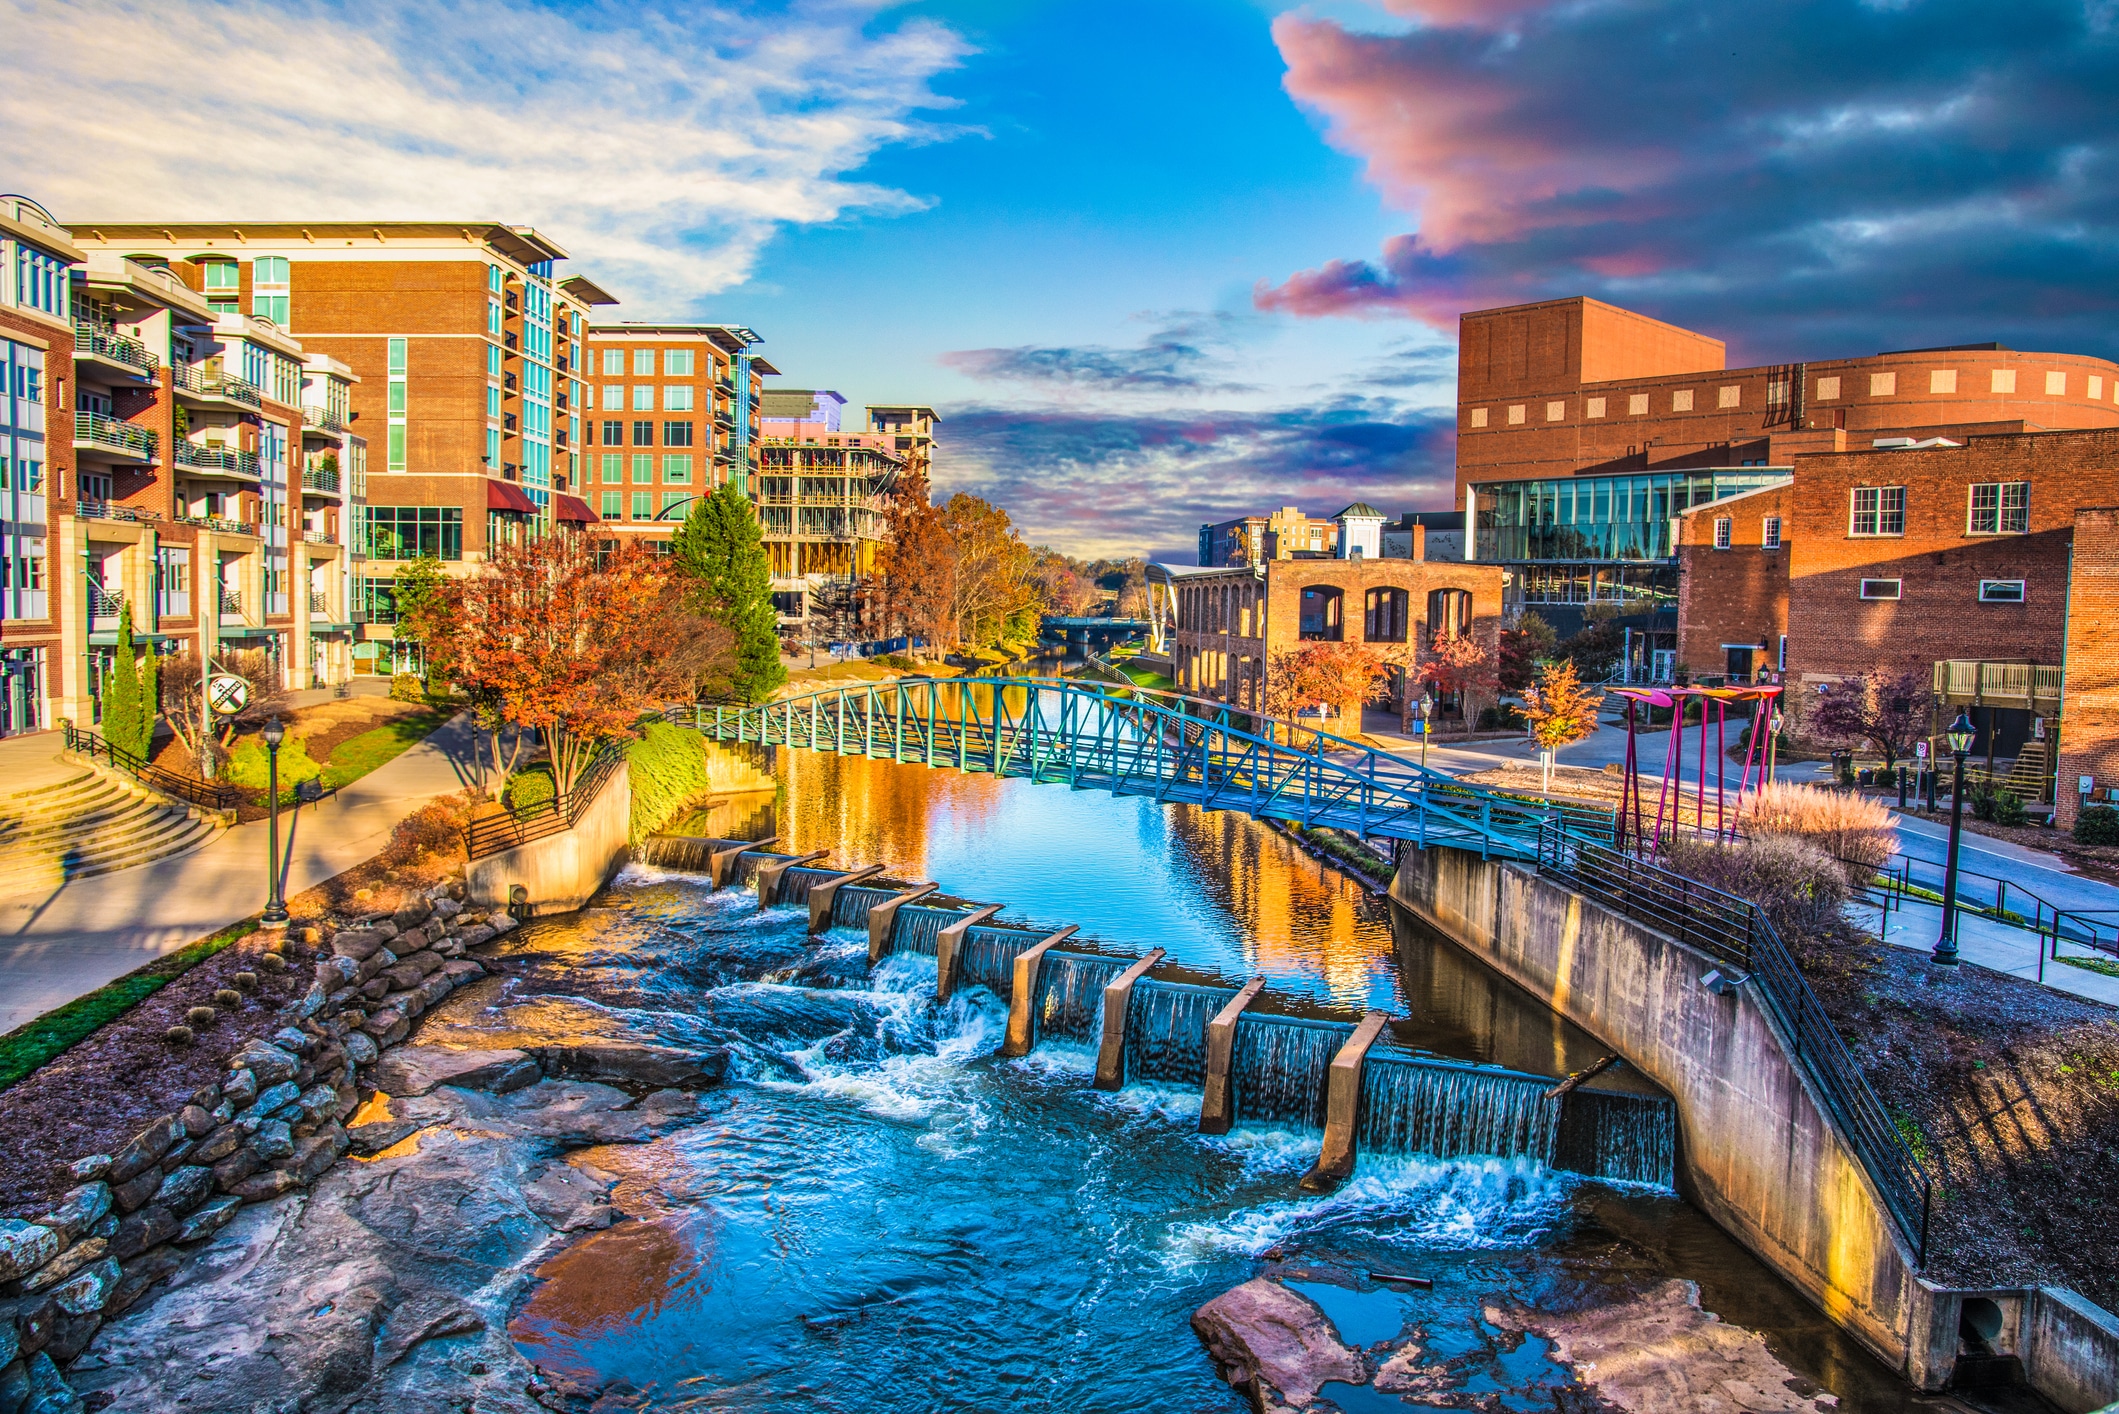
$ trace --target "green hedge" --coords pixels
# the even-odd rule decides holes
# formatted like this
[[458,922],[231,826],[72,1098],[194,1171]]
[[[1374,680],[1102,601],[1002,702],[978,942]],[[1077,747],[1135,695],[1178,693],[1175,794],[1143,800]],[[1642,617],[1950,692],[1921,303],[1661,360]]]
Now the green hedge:
[[556,784],[548,766],[538,765],[520,770],[508,780],[504,793],[503,802],[509,809],[524,809],[551,801],[556,797]]
[[653,722],[627,752],[632,799],[629,836],[636,845],[667,823],[686,804],[711,789],[706,746],[701,734],[661,722]]

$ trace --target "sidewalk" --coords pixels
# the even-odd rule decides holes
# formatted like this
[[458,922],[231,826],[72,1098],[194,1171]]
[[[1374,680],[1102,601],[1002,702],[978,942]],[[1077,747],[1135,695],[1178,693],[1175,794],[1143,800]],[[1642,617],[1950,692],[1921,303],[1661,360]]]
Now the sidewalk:
[[[2035,935],[1993,920],[1959,914],[1957,933],[1961,960],[2033,981],[2039,980],[2040,944]],[[1911,900],[1903,908],[1893,907],[1886,927],[1877,934],[1893,946],[1929,953],[1940,933],[1941,905]],[[2047,987],[2119,1007],[2119,977],[2107,976],[2046,958],[2042,981]],[[1848,909],[1867,926],[1874,927],[1879,914],[1875,905],[1857,904]],[[2103,955],[2062,942],[2061,953],[2092,958]]]
[[[0,1032],[8,1031],[196,939],[258,913],[267,893],[267,823],[255,822],[230,829],[199,851],[67,883],[53,892],[0,898]],[[430,798],[460,791],[469,780],[474,738],[468,715],[460,715],[424,741],[319,804],[281,812],[285,893],[290,897],[368,859],[380,849],[399,820]],[[36,743],[55,755],[61,739],[55,733],[19,739],[19,752],[33,754]]]

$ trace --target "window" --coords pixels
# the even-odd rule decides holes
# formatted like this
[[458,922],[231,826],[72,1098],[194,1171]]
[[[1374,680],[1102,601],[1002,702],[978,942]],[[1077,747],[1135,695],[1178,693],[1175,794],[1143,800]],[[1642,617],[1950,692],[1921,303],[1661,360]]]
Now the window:
[[487,465],[497,468],[501,462],[501,429],[489,427],[486,431],[486,447],[484,459]]
[[624,458],[621,454],[607,453],[601,456],[601,481],[606,484],[615,484],[624,482]]
[[2022,534],[2028,531],[2029,482],[1973,484],[1969,489],[1968,534]]
[[1646,415],[1649,410],[1649,394],[1631,394],[1628,399],[1628,407],[1629,415]]
[[2101,376],[2092,375],[2087,378],[2086,396],[2093,400],[2100,400],[2103,395],[2103,380]]
[[1722,550],[1731,549],[1733,541],[1733,520],[1729,517],[1718,517],[1714,522],[1714,548]]
[[387,372],[393,375],[403,375],[407,370],[407,350],[408,340],[404,338],[392,338],[387,341]]
[[492,377],[500,377],[503,373],[502,361],[503,357],[501,349],[496,345],[488,344],[486,349],[488,374]]
[[622,385],[608,384],[603,387],[602,406],[604,410],[622,410],[625,403],[625,390]]
[[1859,487],[1852,492],[1852,509],[1850,536],[1894,536],[1903,534],[1905,521],[1905,487]]
[[65,316],[69,284],[68,263],[17,241],[14,245],[16,260],[14,297],[17,303],[59,317]]
[[1675,390],[1672,395],[1672,412],[1688,412],[1693,410],[1693,390]]
[[1488,424],[1488,409],[1482,408],[1471,409],[1470,416],[1470,425],[1475,428],[1485,428]]
[[1607,412],[1607,399],[1599,397],[1586,400],[1585,416],[1592,419],[1605,417]]
[[668,484],[688,484],[691,479],[693,459],[690,455],[671,455],[663,457],[663,481]]
[[693,445],[694,422],[686,421],[665,421],[663,425],[663,445],[667,447],[688,447]]
[[504,319],[502,305],[495,300],[488,303],[488,334],[498,337],[504,333]]
[[1870,374],[1870,396],[1895,396],[1896,372],[1884,372]]
[[1952,369],[1931,370],[1929,393],[1934,394],[1954,394],[1957,390],[1957,371]]
[[1364,640],[1371,642],[1404,643],[1408,635],[1408,596],[1406,590],[1391,588],[1368,589],[1365,598]]
[[283,328],[289,325],[289,297],[284,294],[270,294],[253,292],[251,313],[254,317],[266,319]]
[[2045,376],[2045,393],[2050,396],[2064,396],[2066,391],[2066,373],[2062,371],[2048,371]]
[[1835,400],[1840,397],[1841,379],[1836,377],[1821,377],[1818,381],[1817,396],[1819,400]]
[[624,446],[625,425],[622,421],[606,420],[601,423],[601,443],[606,446]]
[[633,376],[649,377],[654,375],[656,364],[655,350],[651,349],[636,349],[633,356]]
[[500,388],[489,385],[486,390],[487,396],[487,416],[489,420],[499,420],[502,415],[501,401],[502,397]]
[[643,491],[635,491],[631,498],[631,518],[635,520],[653,520],[653,492]]
[[1860,580],[1859,597],[1864,600],[1899,600],[1901,596],[1901,580],[1895,578],[1889,579],[1865,579]]
[[238,291],[240,285],[239,267],[234,260],[206,260],[201,264],[203,289],[209,293]]
[[692,499],[687,493],[667,492],[662,496],[662,511],[666,514],[678,506]]
[[613,520],[621,518],[623,514],[623,505],[624,493],[617,491],[604,491],[601,497],[601,515],[604,519]]
[[663,407],[665,411],[690,411],[694,409],[694,388],[689,385],[670,384],[663,387]]
[[617,348],[605,348],[602,352],[602,372],[605,377],[623,377],[625,372],[625,351]]
[[371,559],[408,560],[430,555],[443,560],[461,560],[462,510],[456,507],[369,506],[366,512],[368,554]]
[[1551,401],[1546,404],[1545,412],[1546,420],[1550,422],[1555,422],[1563,420],[1565,416],[1565,401]]
[[1525,421],[1526,409],[1524,405],[1510,405],[1507,410],[1507,420],[1510,425],[1520,425]]
[[635,420],[632,425],[632,443],[636,446],[655,446],[655,424],[651,421],[643,421]]
[[405,426],[401,421],[388,425],[387,437],[386,469],[392,471],[402,471],[406,469],[406,453]]
[[663,351],[664,377],[694,377],[695,354],[693,350],[669,349]]
[[388,382],[386,396],[387,410],[391,415],[402,416],[406,410],[407,384],[401,377]]
[[648,483],[653,481],[655,458],[651,455],[636,455],[632,456],[631,479],[636,483]]
[[1735,408],[1740,406],[1741,400],[1741,385],[1731,385],[1718,388],[1718,400],[1717,404],[1719,408]]
[[2012,394],[2016,392],[2016,369],[1996,368],[1990,372],[1990,391],[1994,393]]
[[1471,592],[1460,589],[1438,589],[1428,593],[1427,616],[1430,646],[1440,640],[1459,636],[1469,631],[1471,623]]
[[651,411],[655,408],[654,385],[634,385],[632,389],[632,408],[636,411]]
[[1762,522],[1762,546],[1766,549],[1781,549],[1782,522],[1779,516],[1766,516]]
[[1979,601],[1985,603],[2023,603],[2025,599],[2025,580],[2016,579],[2012,580],[1980,580],[1979,585]]
[[289,278],[289,261],[284,257],[259,257],[254,261],[253,274],[254,284],[279,285],[287,285]]
[[488,287],[490,292],[497,293],[502,292],[504,285],[504,278],[501,269],[496,266],[488,266]]
[[1343,636],[1342,615],[1343,592],[1331,586],[1307,586],[1300,591],[1299,621],[1299,637],[1306,641],[1341,641]]

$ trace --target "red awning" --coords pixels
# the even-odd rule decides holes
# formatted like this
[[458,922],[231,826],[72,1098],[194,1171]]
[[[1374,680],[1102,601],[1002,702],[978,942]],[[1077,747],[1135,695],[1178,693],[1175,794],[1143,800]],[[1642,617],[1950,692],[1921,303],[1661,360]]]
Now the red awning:
[[570,522],[595,523],[599,519],[584,499],[561,493],[555,493],[553,497],[553,512],[555,521]]
[[513,484],[498,480],[488,479],[488,510],[510,511],[533,515],[537,514],[538,508],[523,491]]

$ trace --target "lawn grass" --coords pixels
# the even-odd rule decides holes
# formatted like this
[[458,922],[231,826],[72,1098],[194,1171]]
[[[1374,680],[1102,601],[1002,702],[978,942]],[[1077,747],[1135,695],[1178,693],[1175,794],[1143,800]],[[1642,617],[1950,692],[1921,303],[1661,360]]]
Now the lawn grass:
[[1175,692],[1179,686],[1173,678],[1147,669],[1135,669],[1123,663],[1116,663],[1115,666],[1138,686],[1149,689]]
[[435,731],[454,715],[454,706],[423,711],[403,717],[361,733],[342,742],[333,750],[320,778],[327,789],[340,788],[379,768]]
[[209,937],[194,942],[31,1021],[0,1038],[0,1091],[8,1088],[117,1017],[133,1008],[180,975],[258,929],[258,920],[251,919],[232,925]]
[[2109,977],[2119,978],[2119,963],[2108,959],[2067,956],[2061,956],[2057,960],[2068,965]]

